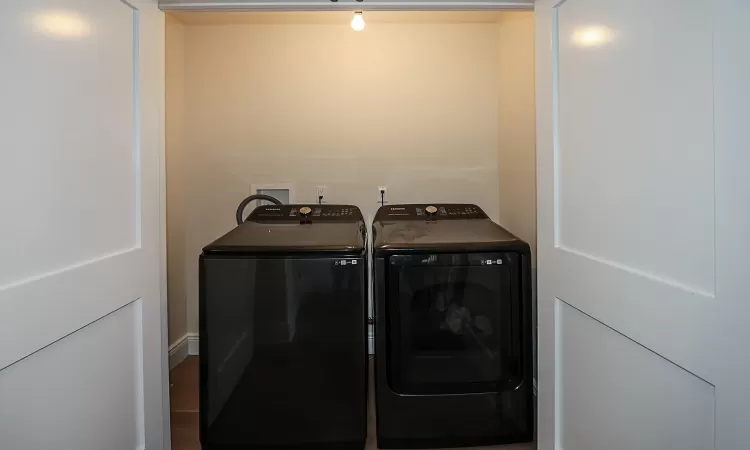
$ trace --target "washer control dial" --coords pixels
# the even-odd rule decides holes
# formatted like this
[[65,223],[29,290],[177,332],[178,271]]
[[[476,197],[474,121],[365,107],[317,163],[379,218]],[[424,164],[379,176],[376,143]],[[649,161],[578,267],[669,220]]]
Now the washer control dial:
[[304,206],[299,209],[299,210],[300,215],[303,217],[308,217],[312,211],[312,210],[310,207]]
[[425,212],[430,216],[435,216],[438,211],[437,207],[430,205],[425,208]]

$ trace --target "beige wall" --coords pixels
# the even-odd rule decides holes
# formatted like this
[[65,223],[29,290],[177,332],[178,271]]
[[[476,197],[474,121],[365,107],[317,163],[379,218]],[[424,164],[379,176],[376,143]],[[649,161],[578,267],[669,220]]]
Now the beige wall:
[[[529,243],[532,249],[532,281],[533,285],[532,304],[534,356],[536,362],[536,338],[537,334],[536,311],[536,162],[534,34],[534,16],[532,12],[508,12],[500,18],[497,25],[498,41],[498,65],[499,81],[498,85],[499,177],[499,223],[512,232]],[[536,380],[537,368],[534,364],[534,375]]]
[[184,26],[167,15],[165,42],[166,50],[165,60],[166,80],[166,123],[165,136],[166,140],[167,188],[167,275],[168,293],[169,339],[170,345],[180,339],[187,331],[187,306],[185,292],[185,272],[186,268],[185,247],[185,224],[182,220],[185,213],[185,183],[183,165],[185,158],[185,128],[184,121],[185,113],[184,46]]
[[[498,101],[502,76],[497,62],[501,44],[497,23],[433,24],[389,23],[369,24],[365,32],[356,33],[345,24],[297,24],[183,25],[184,39],[184,88],[184,145],[168,150],[168,191],[170,304],[185,298],[187,332],[198,332],[197,295],[197,258],[203,246],[234,227],[234,210],[241,199],[249,193],[251,184],[290,183],[296,187],[296,202],[314,202],[316,185],[327,185],[327,202],[358,204],[367,217],[377,211],[377,185],[387,185],[389,202],[476,202],[497,221],[506,202],[501,202],[497,186],[505,186],[499,176],[499,159],[503,154]],[[168,122],[174,121],[173,110],[168,111]]]
[[536,244],[536,185],[535,128],[534,17],[532,12],[513,12],[504,14],[497,25],[499,89],[498,96],[499,166],[499,223],[531,245],[535,262]]

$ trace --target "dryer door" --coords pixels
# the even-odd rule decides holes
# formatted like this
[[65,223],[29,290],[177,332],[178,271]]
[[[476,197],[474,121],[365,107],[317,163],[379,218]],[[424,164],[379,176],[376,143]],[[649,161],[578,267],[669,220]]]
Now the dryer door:
[[517,253],[479,253],[469,254],[396,255],[388,259],[388,378],[392,391],[403,394],[441,394],[487,392],[500,392],[517,387],[522,381],[522,326],[519,259]]

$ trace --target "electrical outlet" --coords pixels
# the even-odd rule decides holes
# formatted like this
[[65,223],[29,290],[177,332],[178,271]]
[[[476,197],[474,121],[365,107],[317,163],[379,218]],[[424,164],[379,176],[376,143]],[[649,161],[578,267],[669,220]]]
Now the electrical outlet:
[[377,191],[377,203],[384,203],[382,204],[388,203],[387,190],[387,186],[378,186]]
[[315,197],[316,202],[320,200],[325,202],[326,189],[328,188],[325,186],[317,186],[316,189],[316,199]]

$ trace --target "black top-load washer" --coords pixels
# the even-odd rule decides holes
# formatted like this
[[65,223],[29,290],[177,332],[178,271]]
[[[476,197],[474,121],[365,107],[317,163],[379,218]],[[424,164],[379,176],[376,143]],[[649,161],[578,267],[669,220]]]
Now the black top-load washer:
[[287,448],[363,449],[365,444],[367,415],[367,292],[366,229],[360,210],[350,205],[270,205],[256,208],[245,222],[203,249],[200,262],[200,437],[204,450],[238,448]]
[[533,438],[533,414],[530,249],[528,245],[492,221],[478,206],[470,204],[386,205],[379,209],[373,225],[373,249],[375,277],[377,438],[379,448],[429,448],[500,444],[529,441]]

